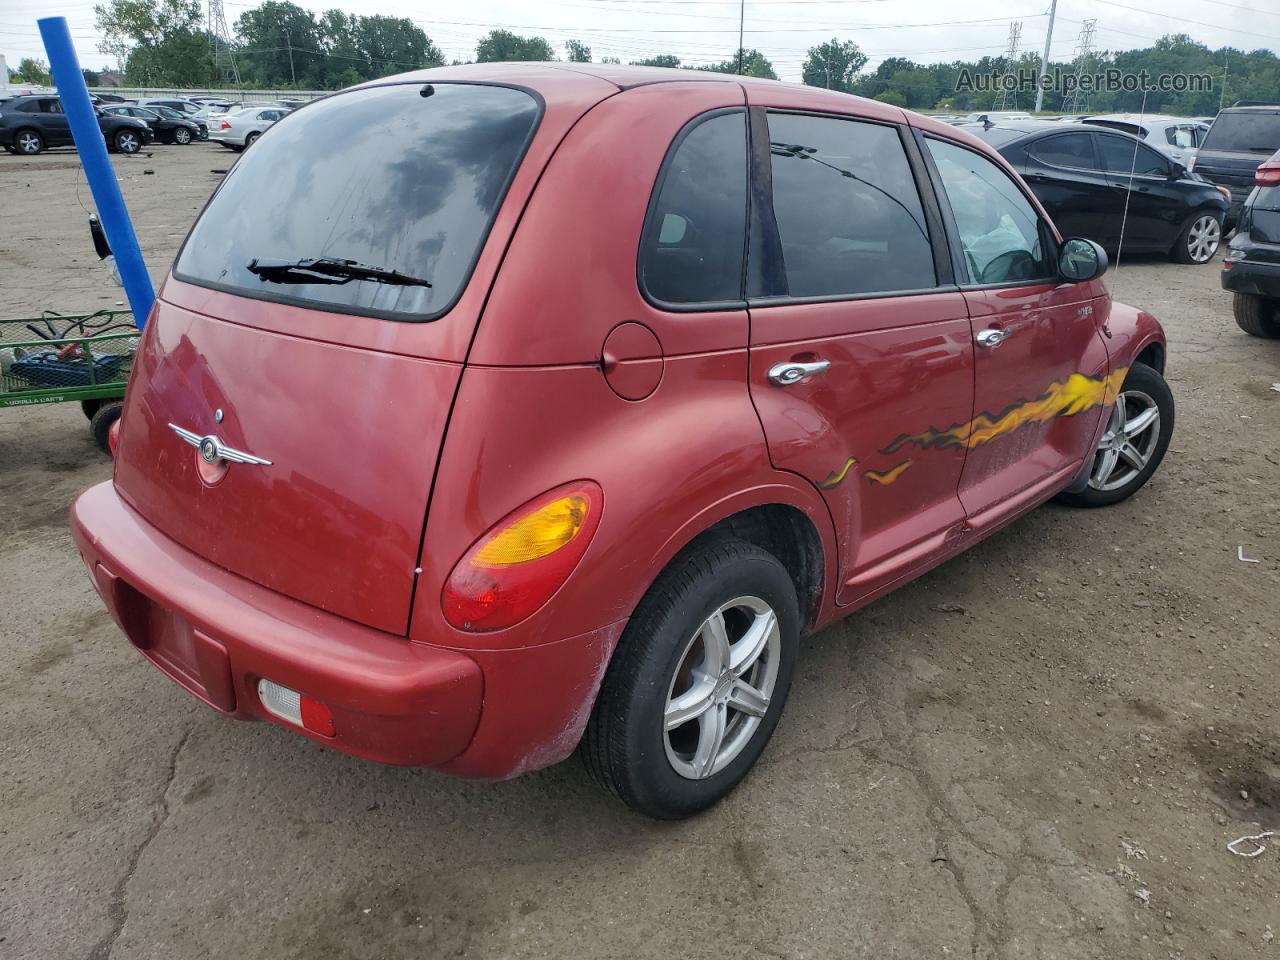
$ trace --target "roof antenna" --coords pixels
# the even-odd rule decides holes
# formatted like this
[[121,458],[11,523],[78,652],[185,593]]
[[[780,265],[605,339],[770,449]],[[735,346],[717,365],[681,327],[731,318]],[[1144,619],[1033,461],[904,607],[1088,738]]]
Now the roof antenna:
[[432,84],[425,84],[419,91],[419,95],[423,98],[429,98],[434,94],[435,90]]
[[[1133,151],[1126,192],[1120,232],[1119,242],[1116,253],[1115,270],[1118,274],[1123,250],[1123,243],[1127,222],[1127,217],[1132,189],[1140,140],[1134,135]],[[1144,90],[1139,116],[1138,127],[1142,130],[1147,94]]]

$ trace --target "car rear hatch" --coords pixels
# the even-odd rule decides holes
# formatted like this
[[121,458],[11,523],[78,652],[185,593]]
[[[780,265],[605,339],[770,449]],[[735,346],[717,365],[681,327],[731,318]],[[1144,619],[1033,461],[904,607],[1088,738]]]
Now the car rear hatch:
[[1250,206],[1248,218],[1249,240],[1256,245],[1250,252],[1250,259],[1260,261],[1280,264],[1280,186],[1259,186]]
[[1214,183],[1228,188],[1231,192],[1230,218],[1234,218],[1253,187],[1255,169],[1280,147],[1280,111],[1241,110],[1224,110],[1216,119],[1197,154],[1194,168],[1196,172]]
[[420,80],[358,88],[309,105],[276,124],[234,166],[189,234],[153,313],[133,368],[118,448],[115,483],[122,497],[152,525],[198,555],[258,584],[377,629],[403,633],[407,627],[426,508],[450,409],[475,324],[513,226],[546,160],[572,122],[614,87],[581,78],[551,106],[525,87]]

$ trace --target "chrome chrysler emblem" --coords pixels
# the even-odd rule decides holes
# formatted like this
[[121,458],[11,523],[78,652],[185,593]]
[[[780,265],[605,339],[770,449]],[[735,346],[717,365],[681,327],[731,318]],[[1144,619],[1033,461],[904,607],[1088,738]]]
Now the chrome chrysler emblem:
[[220,460],[253,465],[273,465],[271,461],[225,445],[219,438],[213,435],[202,436],[170,422],[168,426],[184,441],[197,449],[202,460],[209,464],[214,464]]

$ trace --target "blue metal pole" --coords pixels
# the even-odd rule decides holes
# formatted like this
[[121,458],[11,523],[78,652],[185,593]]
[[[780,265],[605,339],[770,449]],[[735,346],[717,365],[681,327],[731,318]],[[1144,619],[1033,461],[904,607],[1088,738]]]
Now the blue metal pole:
[[155,299],[154,289],[108,155],[103,135],[85,83],[65,17],[51,17],[38,20],[38,25],[50,63],[51,70],[99,215],[113,254],[137,327],[144,326]]

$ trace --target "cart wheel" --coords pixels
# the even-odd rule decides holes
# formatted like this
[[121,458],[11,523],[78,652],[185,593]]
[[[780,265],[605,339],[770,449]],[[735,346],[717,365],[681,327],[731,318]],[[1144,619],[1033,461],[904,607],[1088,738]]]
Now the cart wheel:
[[81,401],[80,404],[85,417],[91,421],[96,413],[102,405],[103,401],[100,399],[89,399]]
[[92,417],[90,424],[90,431],[96,445],[108,456],[112,456],[109,440],[109,433],[112,426],[121,416],[123,404],[119,401],[109,401],[102,404]]

